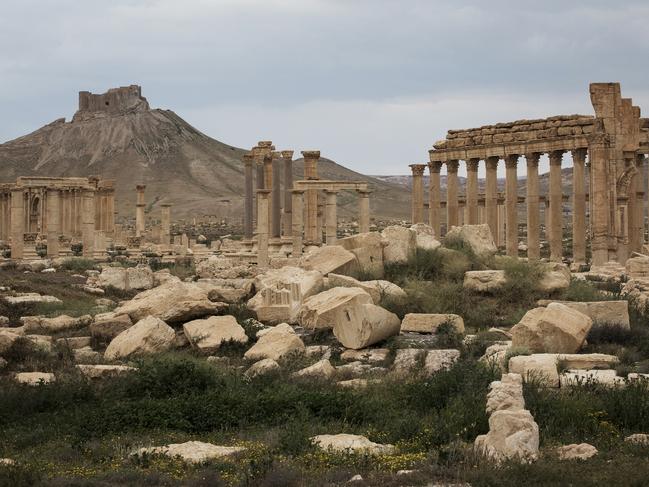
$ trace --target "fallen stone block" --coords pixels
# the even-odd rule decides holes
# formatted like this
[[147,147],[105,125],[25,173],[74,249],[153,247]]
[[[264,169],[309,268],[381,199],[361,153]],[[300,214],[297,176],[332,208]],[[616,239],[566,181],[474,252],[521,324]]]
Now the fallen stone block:
[[248,342],[248,338],[243,328],[233,316],[228,315],[226,316],[212,316],[205,319],[194,320],[183,324],[183,331],[192,347],[204,353],[214,353],[223,343],[231,341],[244,344]]
[[359,350],[398,334],[400,327],[400,320],[395,314],[373,304],[359,304],[361,305],[345,306],[339,308],[333,330],[335,336],[344,347]]
[[150,316],[139,321],[134,325],[120,334],[111,341],[106,350],[104,355],[106,359],[110,360],[126,358],[136,355],[149,354],[163,352],[169,350],[173,345],[175,338],[175,331],[163,321],[153,316]]

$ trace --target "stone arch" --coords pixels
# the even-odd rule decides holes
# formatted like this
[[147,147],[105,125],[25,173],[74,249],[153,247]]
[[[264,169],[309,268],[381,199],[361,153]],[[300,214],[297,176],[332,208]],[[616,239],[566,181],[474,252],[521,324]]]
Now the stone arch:
[[639,172],[635,165],[636,164],[626,164],[624,169],[618,178],[616,184],[618,197],[628,197],[628,190],[631,179]]
[[29,208],[29,232],[36,232],[40,231],[41,216],[42,210],[42,201],[39,195],[33,195],[31,198]]

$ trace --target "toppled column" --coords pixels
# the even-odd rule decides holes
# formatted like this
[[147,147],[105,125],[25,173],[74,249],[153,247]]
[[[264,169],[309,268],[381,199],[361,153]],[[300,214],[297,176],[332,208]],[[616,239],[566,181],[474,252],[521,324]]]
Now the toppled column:
[[244,170],[244,239],[249,241],[252,240],[253,234],[253,166],[254,162],[252,154],[244,154],[243,158]]
[[540,157],[540,153],[530,153],[525,155],[527,166],[527,194],[526,198],[527,212],[527,244],[528,248],[527,253],[528,259],[532,260],[536,260],[540,259],[540,248],[539,195],[538,163]]
[[410,167],[412,171],[412,205],[411,220],[413,224],[423,223],[424,201],[423,202],[424,197],[423,174],[426,167],[426,164],[411,164]]
[[270,190],[266,189],[257,190],[258,215],[257,220],[258,255],[257,263],[260,268],[264,268],[268,267],[269,261],[268,247],[269,241],[268,205],[269,201]]
[[518,257],[518,231],[517,204],[518,200],[517,187],[517,171],[518,155],[507,155],[505,160],[506,168],[506,252],[509,257]]
[[290,150],[286,150],[281,152],[284,163],[283,172],[284,170],[284,213],[283,220],[284,236],[292,236],[292,194],[291,192],[293,188],[293,162],[292,160],[294,151]]
[[24,222],[24,197],[22,189],[11,189],[11,206],[10,210],[11,218],[11,255],[13,259],[22,259],[24,254],[24,235],[25,231]]
[[359,190],[358,193],[360,197],[359,206],[359,233],[366,233],[370,231],[370,207],[369,196],[372,192],[368,190]]
[[168,246],[171,244],[171,215],[170,211],[171,205],[170,203],[162,203],[161,206],[161,244]]
[[60,194],[59,190],[47,190],[47,255],[51,258],[56,258],[59,254],[59,237],[61,233]]
[[586,149],[578,149],[572,151],[573,165],[573,198],[572,213],[573,251],[573,261],[576,263],[586,263],[586,203],[585,180],[585,167]]
[[440,205],[441,183],[440,178],[441,162],[437,161],[429,162],[430,181],[429,186],[429,224],[433,229],[437,237],[441,236],[440,213]]
[[550,251],[550,260],[556,262],[561,262],[562,258],[562,189],[561,166],[563,154],[563,150],[558,150],[550,152],[550,186],[549,190],[550,210],[550,231],[549,235]]
[[458,212],[459,214],[458,197],[458,172],[459,160],[451,160],[447,162],[447,208],[447,234],[453,226],[457,226],[459,223]]
[[478,224],[478,171],[479,159],[473,158],[466,161],[467,171],[466,200],[466,221],[469,225]]
[[291,190],[292,200],[292,257],[299,257],[302,255],[304,222],[303,221],[303,208],[304,204],[303,200],[304,190],[298,189]]
[[330,191],[325,191],[326,197],[325,217],[326,225],[325,223],[326,231],[326,245],[333,245],[336,243],[337,235],[337,191]]
[[[92,258],[94,257],[95,229],[95,204],[94,191],[90,190],[83,190],[81,193],[81,210],[83,257]],[[143,212],[143,205],[142,207],[142,214]]]
[[[314,189],[306,189],[305,194],[306,220],[305,239],[309,245],[319,242],[322,237],[318,238],[319,233],[321,236],[321,230],[318,224],[318,191]],[[317,180],[318,176],[317,167],[320,156],[320,151],[301,151],[304,158],[304,180]]]
[[137,185],[136,188],[137,192],[136,215],[136,236],[139,237],[143,235],[145,231],[145,200],[144,191],[147,185]]
[[497,169],[499,158],[498,156],[487,157],[486,164],[486,177],[485,200],[486,221],[489,226],[493,236],[497,238],[498,232],[498,226],[497,177]]

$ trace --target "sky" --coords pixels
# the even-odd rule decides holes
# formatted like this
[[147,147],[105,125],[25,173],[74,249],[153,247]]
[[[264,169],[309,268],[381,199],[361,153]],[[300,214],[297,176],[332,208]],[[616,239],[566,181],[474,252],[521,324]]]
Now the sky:
[[112,87],[139,84],[152,107],[170,109],[208,135],[225,143],[248,149],[259,140],[273,140],[278,150],[320,150],[322,155],[365,174],[408,174],[408,164],[426,162],[433,143],[444,138],[447,130],[522,119],[574,113],[593,114],[588,95],[589,82],[621,81],[623,95],[649,111],[649,2],[645,0],[480,0],[1,0],[0,21],[0,143],[25,134],[60,117],[71,118],[78,104],[78,91],[103,92]]

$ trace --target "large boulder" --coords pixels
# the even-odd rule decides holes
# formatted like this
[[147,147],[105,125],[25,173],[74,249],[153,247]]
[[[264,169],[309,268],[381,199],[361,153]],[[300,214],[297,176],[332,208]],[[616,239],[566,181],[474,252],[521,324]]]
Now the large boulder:
[[381,233],[383,238],[386,243],[383,252],[383,258],[385,263],[402,263],[408,261],[409,257],[414,254],[417,246],[417,235],[415,231],[409,228],[395,225],[386,227]]
[[511,329],[512,337],[512,347],[517,348],[525,348],[534,353],[575,353],[580,350],[592,325],[592,320],[586,315],[559,303],[551,303],[545,308],[541,307],[532,309],[525,314],[518,324]]
[[434,250],[442,245],[435,237],[434,229],[429,225],[422,223],[418,223],[411,226],[410,229],[414,231],[416,235],[416,248],[424,250]]
[[262,335],[254,345],[244,354],[244,358],[251,360],[271,359],[277,361],[291,354],[304,352],[305,347],[303,342],[287,324],[281,324],[274,327]]
[[539,283],[539,290],[547,293],[551,293],[569,288],[571,278],[571,273],[569,268],[565,264],[559,263],[555,263],[549,266]]
[[398,334],[400,329],[400,321],[398,316],[374,304],[357,304],[343,306],[338,308],[333,333],[344,347],[354,349],[361,349]]
[[210,301],[207,291],[194,283],[177,281],[168,281],[160,286],[140,293],[114,310],[115,315],[127,314],[134,322],[148,316],[154,316],[168,323],[178,323],[217,314],[228,306],[224,303]]
[[401,325],[401,332],[408,331],[422,333],[436,333],[439,327],[444,324],[448,324],[454,328],[457,333],[464,333],[465,330],[463,318],[461,316],[453,314],[439,314],[417,313],[409,313],[405,315]]
[[484,293],[490,293],[501,289],[507,282],[506,276],[504,270],[481,270],[479,271],[467,271],[464,276],[464,280],[463,284],[464,288],[477,292]]
[[337,315],[338,310],[341,306],[369,303],[373,302],[371,296],[362,289],[350,287],[335,287],[328,290],[312,296],[305,300],[299,312],[298,321],[301,325],[307,328],[333,328]]
[[183,324],[183,332],[193,347],[205,353],[211,353],[215,351],[225,342],[231,341],[244,344],[248,342],[248,338],[243,328],[233,316],[212,316],[205,319],[194,320]]
[[473,225],[453,226],[447,233],[445,237],[446,241],[458,240],[462,242],[472,250],[474,254],[481,256],[493,255],[497,252],[497,248],[494,242],[493,236],[488,224]]
[[321,274],[326,275],[331,272],[342,274],[348,274],[358,271],[358,262],[355,255],[340,245],[324,245],[324,246],[316,248],[304,256],[300,262],[300,267],[309,270],[319,271]]
[[144,290],[151,289],[154,285],[154,275],[152,270],[147,266],[138,265],[137,267],[117,267],[107,266],[103,268],[101,273],[97,279],[98,286],[103,288],[107,287],[111,287],[122,290]]
[[395,450],[394,445],[384,444],[378,444],[371,441],[364,436],[347,434],[338,434],[336,435],[319,435],[311,438],[313,444],[324,450],[328,450],[343,453],[349,453],[382,454],[392,454]]
[[241,452],[245,451],[245,447],[234,447],[220,446],[208,443],[197,441],[190,441],[180,444],[170,444],[165,446],[141,448],[134,454],[138,456],[146,454],[150,455],[155,454],[163,455],[172,458],[179,457],[184,461],[191,464],[197,464],[212,460],[231,456]]
[[383,248],[386,244],[379,232],[366,232],[339,239],[336,243],[352,253],[356,256],[359,267],[362,271],[378,278],[383,276],[384,269],[383,252]]
[[174,345],[175,334],[174,330],[163,321],[153,316],[149,316],[139,321],[134,325],[125,331],[121,333],[110,342],[103,356],[109,360],[126,358],[136,355],[148,354],[162,352],[169,350]]
[[317,270],[306,270],[298,267],[286,266],[278,269],[270,269],[256,277],[255,281],[256,295],[247,302],[248,307],[254,311],[260,321],[268,323],[279,323],[284,322],[297,323],[297,318],[301,305],[306,298],[319,292],[323,285],[323,275]]
[[476,449],[489,458],[497,462],[512,460],[527,462],[534,460],[538,457],[539,441],[539,429],[530,412],[523,409],[502,409],[494,412],[489,419],[489,434],[478,436],[475,441]]
[[373,300],[374,304],[379,304],[383,299],[394,300],[399,300],[407,298],[406,292],[399,286],[389,281],[383,280],[378,280],[360,281],[352,277],[331,273],[327,277],[330,286],[341,287],[353,287],[360,288],[369,293]]

